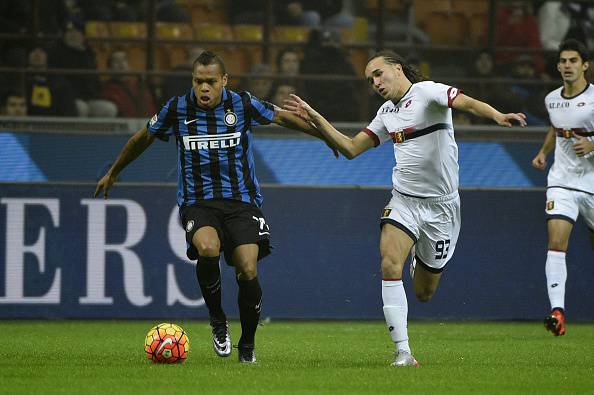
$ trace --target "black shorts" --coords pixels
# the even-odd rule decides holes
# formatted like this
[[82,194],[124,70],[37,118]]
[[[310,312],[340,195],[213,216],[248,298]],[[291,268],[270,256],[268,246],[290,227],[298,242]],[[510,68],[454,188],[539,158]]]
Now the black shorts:
[[232,265],[232,253],[237,246],[245,244],[259,244],[258,261],[271,253],[270,239],[270,230],[260,209],[254,205],[237,200],[221,199],[204,201],[192,206],[187,206],[180,209],[181,222],[186,232],[187,255],[190,260],[198,260],[198,251],[192,243],[192,238],[198,229],[205,226],[212,226],[217,232],[221,245],[221,249],[224,253],[227,264]]

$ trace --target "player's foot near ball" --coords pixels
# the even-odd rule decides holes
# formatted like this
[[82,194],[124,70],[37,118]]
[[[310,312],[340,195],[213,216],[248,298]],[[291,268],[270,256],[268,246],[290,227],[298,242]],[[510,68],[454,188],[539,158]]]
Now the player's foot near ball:
[[391,366],[399,367],[403,367],[408,366],[417,367],[419,366],[419,362],[413,357],[411,353],[404,351],[400,351],[396,353],[396,354],[394,362],[391,363]]
[[210,324],[212,328],[213,342],[213,348],[216,354],[221,357],[228,357],[231,353],[232,349],[229,331],[228,323],[225,321],[221,321],[211,320]]
[[244,345],[238,345],[238,359],[240,363],[255,363],[257,362],[256,357],[254,346]]
[[563,309],[558,308],[554,308],[549,315],[545,317],[544,321],[544,325],[547,330],[551,332],[555,336],[560,336],[564,335],[566,330],[565,325],[565,318]]

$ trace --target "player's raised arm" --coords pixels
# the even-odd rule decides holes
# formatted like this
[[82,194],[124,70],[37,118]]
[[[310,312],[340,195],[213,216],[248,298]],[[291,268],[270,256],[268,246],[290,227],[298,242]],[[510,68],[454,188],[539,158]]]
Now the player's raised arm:
[[107,199],[109,190],[116,181],[119,173],[130,163],[134,160],[151,145],[155,138],[154,134],[148,132],[147,127],[145,126],[133,135],[124,146],[117,158],[115,162],[108,171],[101,179],[98,183],[94,194],[94,198],[98,196],[103,189],[103,197]]
[[309,135],[320,139],[325,142],[334,153],[335,157],[339,157],[338,151],[333,147],[322,133],[316,129],[314,125],[298,115],[294,113],[281,108],[275,105],[275,114],[272,122],[281,126],[291,129],[300,131]]
[[512,127],[512,122],[515,121],[522,127],[526,127],[526,116],[522,113],[510,113],[504,114],[497,110],[487,103],[477,100],[464,94],[460,94],[454,99],[452,107],[458,110],[461,110],[469,112],[475,115],[494,120],[498,124],[501,126]]
[[352,159],[374,146],[374,141],[367,134],[362,132],[358,134],[353,138],[348,137],[336,129],[320,114],[298,96],[291,94],[292,100],[286,101],[285,108],[297,116],[313,124],[318,131],[322,133],[331,146],[335,147],[348,159]]

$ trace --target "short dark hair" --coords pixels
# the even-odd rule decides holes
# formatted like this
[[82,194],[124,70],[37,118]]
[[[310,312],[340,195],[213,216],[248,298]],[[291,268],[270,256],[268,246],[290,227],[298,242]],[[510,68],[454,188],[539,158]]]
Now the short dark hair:
[[577,51],[580,56],[583,63],[588,62],[589,58],[587,47],[581,42],[575,39],[569,39],[564,41],[559,45],[558,54],[558,59],[560,59],[561,51]]
[[426,78],[415,68],[408,64],[404,58],[400,55],[393,51],[389,50],[384,50],[377,53],[370,58],[367,63],[375,59],[380,57],[384,59],[386,63],[393,64],[400,64],[402,67],[404,73],[408,80],[413,83],[424,81]]
[[194,60],[192,70],[193,72],[198,64],[206,66],[213,64],[218,64],[220,68],[222,76],[223,75],[227,74],[226,69],[224,63],[220,57],[211,51],[207,51],[209,50],[203,52]]

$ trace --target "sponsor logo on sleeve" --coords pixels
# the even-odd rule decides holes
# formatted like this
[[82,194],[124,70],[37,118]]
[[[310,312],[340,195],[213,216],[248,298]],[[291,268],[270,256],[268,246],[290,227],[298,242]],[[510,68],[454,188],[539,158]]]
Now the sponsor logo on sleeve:
[[554,201],[547,201],[546,206],[546,210],[549,211],[554,209]]

